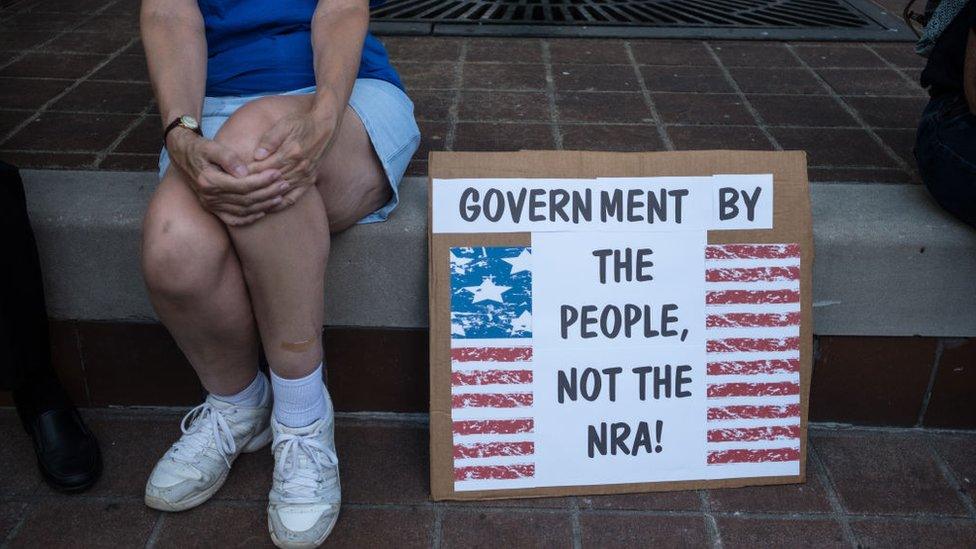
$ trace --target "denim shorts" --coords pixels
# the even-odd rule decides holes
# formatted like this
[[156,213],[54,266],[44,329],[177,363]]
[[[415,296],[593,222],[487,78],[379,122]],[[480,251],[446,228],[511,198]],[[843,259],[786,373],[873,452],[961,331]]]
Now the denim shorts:
[[[360,78],[356,80],[348,103],[361,120],[384,170],[392,190],[392,197],[384,206],[363,218],[359,223],[371,223],[384,221],[397,205],[399,200],[398,187],[409,162],[419,145],[420,135],[413,113],[413,104],[403,90],[385,80]],[[270,95],[294,95],[315,93],[315,86],[292,91],[248,96],[205,97],[202,109],[201,129],[205,137],[213,139],[221,127],[235,111],[250,101]],[[171,161],[165,148],[160,153],[158,177],[162,178]]]

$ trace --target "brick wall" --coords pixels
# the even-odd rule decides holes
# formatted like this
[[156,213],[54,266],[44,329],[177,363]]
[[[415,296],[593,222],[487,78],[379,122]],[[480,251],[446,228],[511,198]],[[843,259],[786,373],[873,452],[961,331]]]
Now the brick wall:
[[[823,336],[816,339],[810,415],[812,421],[876,425],[976,429],[976,338],[962,339],[919,337],[853,337]],[[77,403],[85,406],[138,405],[188,406],[199,402],[203,393],[188,363],[164,328],[156,324],[80,322],[60,321],[51,323],[52,346],[55,363],[63,381]],[[329,382],[337,410],[348,411],[426,412],[428,399],[427,330],[417,329],[326,328],[325,332]],[[0,404],[9,405],[9,394],[0,393]]]

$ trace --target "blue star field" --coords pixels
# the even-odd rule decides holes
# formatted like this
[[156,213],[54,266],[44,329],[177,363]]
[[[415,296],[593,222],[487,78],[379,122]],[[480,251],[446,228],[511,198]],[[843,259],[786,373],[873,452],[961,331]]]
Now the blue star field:
[[532,298],[531,249],[527,247],[456,247],[451,249],[450,261],[451,277],[451,325],[452,339],[519,339],[532,337],[531,324]]

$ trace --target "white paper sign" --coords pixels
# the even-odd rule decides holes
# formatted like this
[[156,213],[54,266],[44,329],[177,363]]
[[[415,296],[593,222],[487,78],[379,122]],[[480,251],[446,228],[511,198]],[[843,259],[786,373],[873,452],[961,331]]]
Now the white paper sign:
[[668,177],[569,179],[433,179],[433,209],[438,213],[432,220],[434,233],[482,233],[580,231],[663,231],[709,229],[772,229],[772,176],[768,174],[751,175],[723,175],[711,177]]
[[474,233],[607,230],[614,231],[702,229],[708,226],[711,209],[711,177],[669,177],[665,178],[574,179],[501,179],[433,180],[433,208],[442,214],[433,219],[433,232],[438,233]]
[[[533,233],[531,246],[452,248],[452,413],[456,491],[792,475],[799,474],[799,461],[798,270],[798,246],[777,244],[705,246],[703,230],[669,233]],[[592,303],[596,308],[584,322],[582,314],[565,315],[567,303],[579,310]],[[626,312],[632,306],[629,338],[625,313],[608,317],[602,313],[609,305]],[[635,317],[650,309],[649,324]],[[662,315],[661,304],[678,304]]]
[[771,229],[773,225],[773,182],[771,174],[756,174],[754,175],[717,175],[713,177],[713,216],[710,228],[719,230],[742,229]]
[[797,475],[800,467],[799,280],[800,247],[797,243],[707,245],[708,229],[772,228],[772,178],[767,175],[723,175],[703,178],[623,178],[588,180],[434,180],[434,232],[481,233],[531,231],[530,246],[456,247],[450,249],[451,388],[455,491]]
[[585,233],[536,233],[532,235],[533,257],[533,339],[537,346],[561,346],[605,349],[611,346],[658,346],[703,344],[705,280],[701,275],[704,267],[705,230],[691,231],[628,233],[593,232]]

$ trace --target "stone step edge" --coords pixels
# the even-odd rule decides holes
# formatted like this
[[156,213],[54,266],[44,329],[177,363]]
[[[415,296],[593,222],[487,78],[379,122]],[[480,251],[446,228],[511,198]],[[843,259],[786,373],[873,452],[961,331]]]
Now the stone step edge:
[[[821,335],[913,336],[976,337],[976,231],[943,212],[921,186],[902,184],[861,184],[834,182],[811,184],[816,259],[814,275],[814,332]],[[157,182],[154,173],[144,172],[23,170],[29,210],[38,240],[50,316],[55,319],[147,322],[156,320],[144,290],[138,262],[142,215]],[[325,324],[339,326],[414,328],[427,326],[426,177],[407,177],[401,185],[401,206],[386,223],[358,226],[334,238],[329,270],[329,286],[342,289],[329,295]]]

